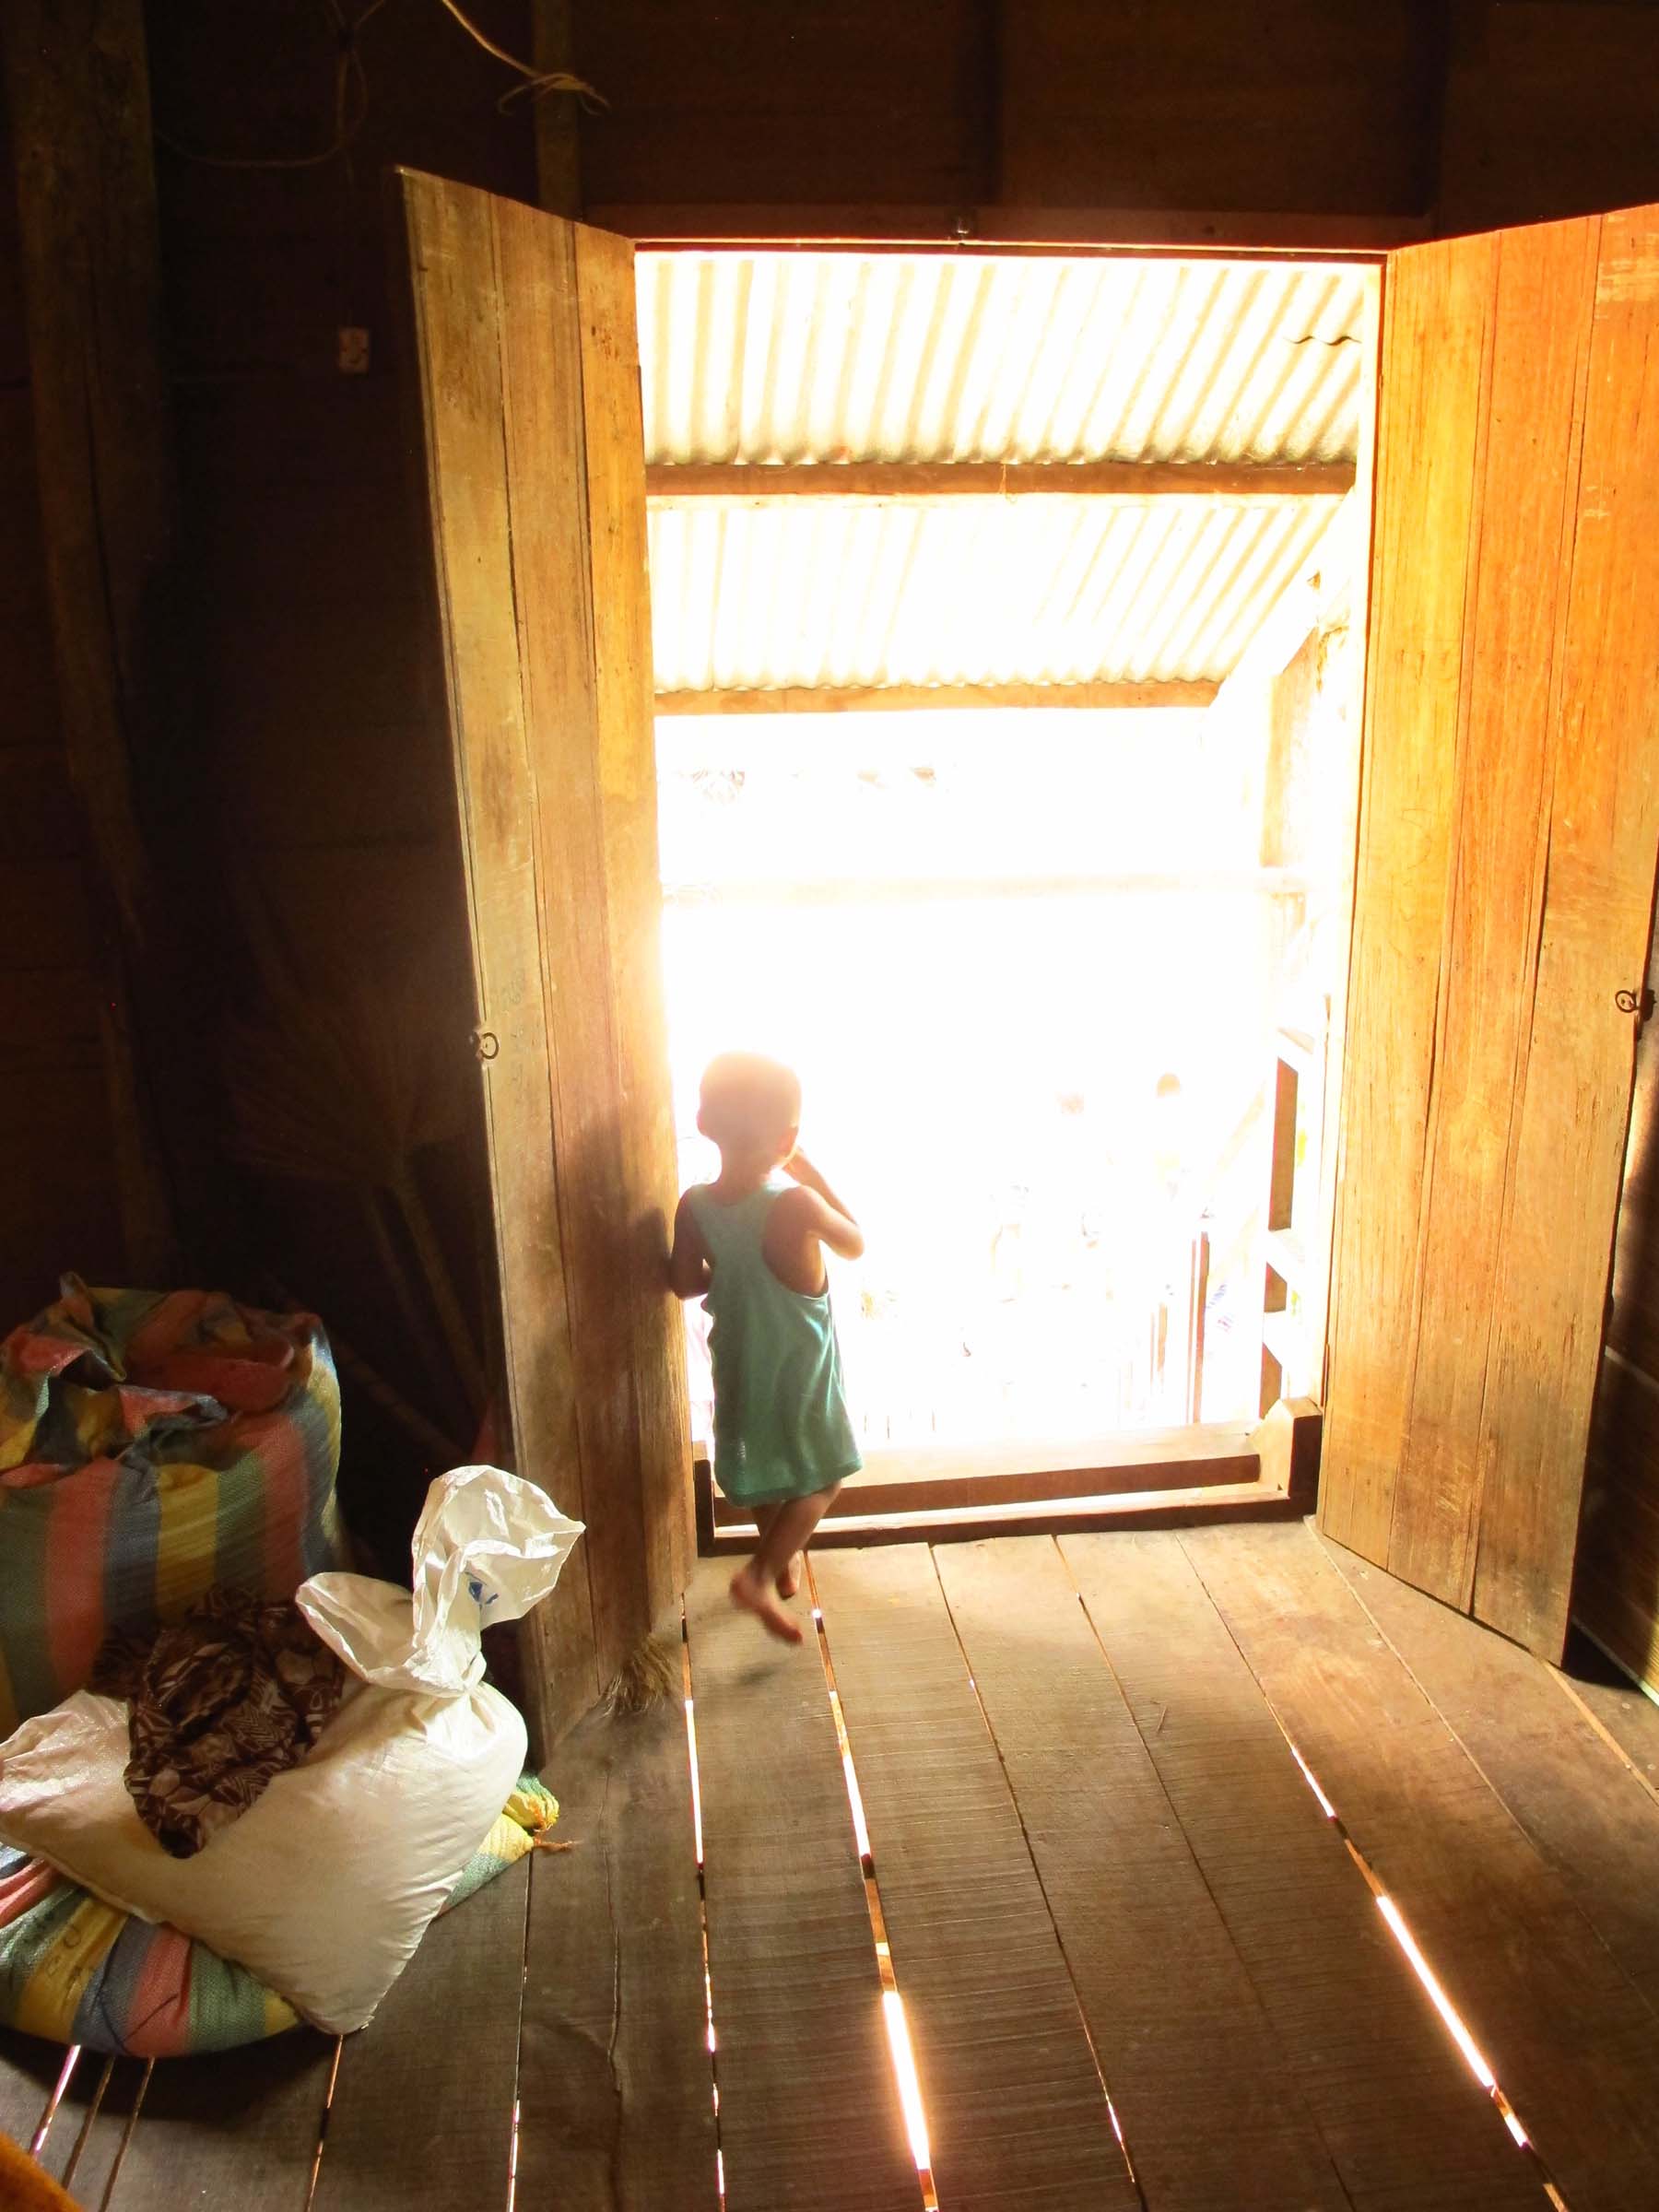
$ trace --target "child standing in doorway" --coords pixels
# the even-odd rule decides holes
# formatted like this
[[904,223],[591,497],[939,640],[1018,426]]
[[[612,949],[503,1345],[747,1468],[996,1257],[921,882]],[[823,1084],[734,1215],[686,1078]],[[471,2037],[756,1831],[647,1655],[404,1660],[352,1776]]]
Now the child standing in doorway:
[[759,1534],[757,1550],[731,1582],[732,1597],[782,1641],[799,1643],[803,1630],[778,1600],[794,1596],[804,1571],[804,1549],[842,1482],[862,1465],[844,1399],[839,1348],[830,1308],[824,1250],[854,1259],[865,1250],[863,1234],[848,1209],[797,1146],[802,1091],[793,1072],[775,1062],[747,1054],[726,1054],[712,1063],[702,1080],[697,1125],[721,1150],[721,1172],[714,1182],[686,1191],[677,1208],[670,1268],[671,1288],[683,1300],[706,1294],[714,1394],[715,1477],[726,1496],[754,1508]]

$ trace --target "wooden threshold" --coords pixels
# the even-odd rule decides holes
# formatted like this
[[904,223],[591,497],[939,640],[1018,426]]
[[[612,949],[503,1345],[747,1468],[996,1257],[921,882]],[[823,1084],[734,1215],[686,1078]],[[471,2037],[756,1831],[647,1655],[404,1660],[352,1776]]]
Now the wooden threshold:
[[[924,1512],[827,1515],[813,1538],[813,1549],[921,1541],[937,1544],[1002,1536],[1113,1530],[1147,1530],[1252,1521],[1278,1522],[1305,1518],[1311,1506],[1275,1485],[1258,1479],[1197,1486]],[[759,1532],[752,1524],[719,1524],[700,1547],[712,1556],[739,1555],[752,1549]]]
[[[995,1443],[873,1452],[862,1471],[845,1484],[813,1540],[818,1547],[1102,1529],[1151,1529],[1248,1520],[1280,1521],[1306,1516],[1316,1503],[1323,1417],[1313,1400],[1280,1400],[1257,1424],[1194,1424],[1053,1445]],[[694,1503],[699,1552],[704,1556],[747,1549],[756,1539],[756,1524],[715,1490],[708,1446],[693,1448]]]
[[[862,1470],[847,1481],[829,1512],[834,1517],[927,1513],[1160,1489],[1255,1481],[1261,1470],[1251,1426],[1191,1425],[1051,1445],[994,1443],[972,1446],[946,1445],[871,1451]],[[715,1494],[714,1524],[752,1524],[742,1505]],[[699,1482],[706,1479],[707,1457],[699,1462]]]

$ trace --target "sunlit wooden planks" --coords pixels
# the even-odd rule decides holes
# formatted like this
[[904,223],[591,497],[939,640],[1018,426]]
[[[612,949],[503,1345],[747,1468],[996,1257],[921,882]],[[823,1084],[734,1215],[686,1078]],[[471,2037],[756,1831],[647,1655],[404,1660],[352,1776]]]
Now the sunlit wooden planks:
[[[251,2212],[305,2212],[325,2122],[325,2105],[340,2045],[338,2040],[303,2028],[264,2043],[194,2058],[158,2061],[151,2073],[110,2202],[111,2212],[174,2212],[181,2206],[236,2206]],[[100,2120],[106,2142],[88,2144],[72,2191],[85,2205],[100,2206],[106,2173],[118,2147],[108,2142],[134,2097],[143,2062],[119,2060]],[[434,2058],[434,2088],[441,2067]]]
[[1284,2212],[1284,2206],[1347,2212],[1349,2201],[1296,2088],[1293,2073],[1181,1828],[1053,1540],[1037,1537],[938,1547],[937,1570],[1022,1817],[1053,1919],[1148,2212]]
[[561,1743],[547,1774],[561,1806],[556,1838],[571,1848],[538,1854],[533,1867],[519,2070],[519,2202],[533,2206],[557,2204],[566,2212],[716,2212],[717,2175],[690,1772],[685,1718],[677,1697],[638,1715],[594,1713]]
[[315,2195],[306,2212],[399,2212],[412,2205],[501,2204],[506,2198],[513,2154],[514,2110],[530,1865],[523,1861],[429,1926],[417,1953],[366,2029],[344,2040]]
[[1545,1863],[1305,1528],[1192,1530],[1181,1540],[1286,1730],[1308,1761],[1357,1845],[1405,1917],[1574,2212],[1621,2212],[1659,2199],[1659,2119],[1653,2102],[1653,2052],[1659,2021],[1581,1912],[1559,1876]]
[[1543,1858],[1557,1873],[1621,1968],[1659,2016],[1659,1893],[1652,1871],[1659,1863],[1659,1806],[1645,1778],[1613,1750],[1585,1704],[1564,1693],[1564,1678],[1517,1645],[1332,1546],[1326,1553]]
[[1541,2212],[1537,2175],[1514,2147],[1493,2103],[1457,2060],[1438,2018],[1388,1931],[1335,1825],[1321,1811],[1258,1685],[1174,1532],[1146,1535],[1066,1537],[1060,1546],[1204,1878],[1285,2053],[1285,2063],[1357,2212],[1461,2212],[1477,2206]]
[[894,1968],[911,2027],[941,2202],[966,2212],[1069,2212],[1077,2206],[1133,2207],[1135,2200],[1065,1961],[1000,1760],[976,1698],[928,1548],[911,1547],[817,1555],[813,1570],[860,1787]]
[[687,1600],[700,1776],[710,1963],[727,2212],[915,2212],[921,2199],[888,2051],[874,1942],[832,1717],[815,1638],[794,1649],[770,1641],[751,1615],[737,1613],[726,1594],[730,1571],[711,1560],[697,1566]]

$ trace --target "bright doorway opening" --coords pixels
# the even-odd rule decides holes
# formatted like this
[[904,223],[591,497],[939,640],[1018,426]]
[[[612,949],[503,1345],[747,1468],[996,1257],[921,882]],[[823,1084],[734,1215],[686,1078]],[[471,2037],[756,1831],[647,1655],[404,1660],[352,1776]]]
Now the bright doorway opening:
[[[772,1051],[802,1073],[808,1146],[861,1214],[869,1251],[832,1286],[866,1458],[941,1452],[1013,1469],[1248,1427],[1278,1397],[1320,1393],[1333,1163],[1329,1157],[1351,913],[1375,272],[1362,265],[1119,257],[677,252],[640,256],[640,313],[651,491],[665,959],[682,1180],[712,1171],[693,1122],[700,1069],[720,1049]],[[699,1310],[688,1312],[693,1423],[706,1436],[709,1385]]]

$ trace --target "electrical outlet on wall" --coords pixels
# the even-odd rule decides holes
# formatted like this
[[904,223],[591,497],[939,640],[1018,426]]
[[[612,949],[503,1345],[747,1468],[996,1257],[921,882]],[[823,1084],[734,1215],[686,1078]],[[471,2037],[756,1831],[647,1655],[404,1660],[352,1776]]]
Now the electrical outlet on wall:
[[369,371],[371,347],[369,332],[365,327],[341,326],[337,332],[337,369],[343,374],[365,374]]

